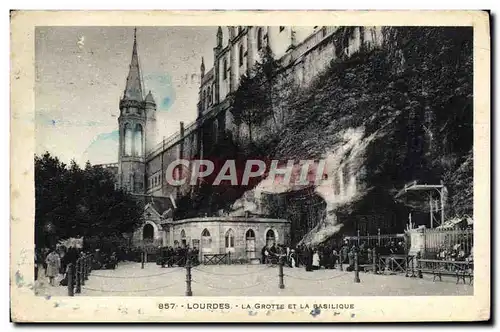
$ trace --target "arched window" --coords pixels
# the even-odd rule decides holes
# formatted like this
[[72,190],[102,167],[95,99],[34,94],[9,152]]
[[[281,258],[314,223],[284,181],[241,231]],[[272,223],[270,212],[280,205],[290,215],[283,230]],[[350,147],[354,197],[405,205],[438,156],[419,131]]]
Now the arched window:
[[239,66],[242,66],[244,61],[244,48],[242,43],[239,48]]
[[205,89],[202,93],[202,107],[203,111],[205,108],[206,96],[206,92]]
[[226,232],[225,239],[225,247],[228,248],[234,248],[234,231],[231,229],[230,229]]
[[131,127],[129,123],[126,123],[124,127],[124,154],[128,156],[132,155],[132,131]]
[[143,228],[143,240],[152,240],[154,237],[154,229],[152,225],[150,224],[146,224]]
[[247,258],[251,259],[255,258],[256,247],[255,242],[255,234],[253,230],[252,229],[248,229],[245,235],[245,244],[246,248]]
[[255,234],[253,230],[251,229],[249,229],[246,233],[246,239],[250,239],[255,238]]
[[266,232],[266,242],[267,246],[271,246],[275,244],[276,241],[275,232],[271,229]]
[[262,28],[259,28],[257,31],[257,44],[258,50],[261,50],[263,46],[263,41]]
[[202,231],[201,238],[201,245],[202,251],[206,251],[204,252],[210,251],[211,247],[211,236],[209,231],[207,230],[209,229],[205,229]]
[[223,76],[224,80],[227,79],[227,61],[228,60],[224,59],[223,64]]
[[143,130],[141,125],[139,124],[137,124],[134,131],[134,155],[137,156],[142,156],[143,154]]

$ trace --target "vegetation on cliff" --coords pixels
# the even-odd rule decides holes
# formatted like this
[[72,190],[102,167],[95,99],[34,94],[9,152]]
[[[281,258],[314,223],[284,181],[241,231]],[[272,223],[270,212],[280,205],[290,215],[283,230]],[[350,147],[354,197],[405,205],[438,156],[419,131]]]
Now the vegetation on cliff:
[[[363,132],[364,149],[362,167],[356,170],[368,189],[365,197],[347,206],[344,213],[378,213],[391,212],[403,203],[394,201],[394,194],[408,182],[416,180],[421,183],[438,184],[443,181],[448,191],[446,213],[448,217],[472,215],[472,168],[473,118],[472,71],[472,29],[449,27],[392,27],[383,29],[383,47],[374,49],[362,45],[359,52],[348,57],[339,57],[306,88],[298,90],[293,84],[283,85],[283,80],[275,78],[284,70],[279,63],[267,61],[259,65],[253,75],[243,78],[242,83],[234,96],[233,113],[238,120],[249,123],[252,131],[277,117],[285,123],[269,133],[264,141],[252,137],[253,146],[265,146],[257,151],[265,157],[283,159],[310,159],[323,157],[342,141],[347,130],[351,129]],[[353,36],[353,27],[339,28],[336,35],[337,51]],[[238,155],[254,158],[256,151],[243,149],[233,142]],[[412,209],[427,211],[427,200],[413,204]],[[348,151],[342,158],[352,158]],[[236,199],[239,195],[224,195]]]

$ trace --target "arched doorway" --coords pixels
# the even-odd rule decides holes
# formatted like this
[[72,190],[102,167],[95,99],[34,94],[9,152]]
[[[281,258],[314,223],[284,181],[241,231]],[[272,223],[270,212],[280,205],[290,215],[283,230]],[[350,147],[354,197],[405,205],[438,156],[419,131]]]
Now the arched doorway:
[[150,224],[145,224],[143,228],[143,240],[148,240],[150,241],[154,239],[154,229],[152,225]]
[[225,244],[226,252],[230,251],[234,251],[234,231],[231,229],[230,229],[226,232],[225,237]]
[[202,231],[201,238],[201,252],[204,253],[209,253],[213,250],[211,248],[212,242],[211,235],[207,228]]
[[251,229],[250,229],[246,232],[245,236],[246,244],[246,255],[248,259],[252,259],[255,258],[255,234],[253,230]]
[[181,234],[180,232],[181,238],[181,246],[185,248],[187,246],[186,235],[184,230],[181,230]]
[[270,247],[274,245],[276,242],[276,235],[274,231],[275,230],[269,229],[266,233],[266,246]]

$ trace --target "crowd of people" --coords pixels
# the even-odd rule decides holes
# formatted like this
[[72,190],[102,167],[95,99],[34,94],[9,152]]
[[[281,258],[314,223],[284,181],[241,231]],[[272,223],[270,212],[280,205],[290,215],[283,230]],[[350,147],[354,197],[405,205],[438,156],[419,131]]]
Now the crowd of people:
[[439,260],[454,261],[462,261],[473,262],[473,247],[470,248],[470,251],[464,244],[458,243],[448,248],[444,246],[439,249],[437,254],[435,258]]
[[284,245],[274,244],[270,246],[263,246],[261,253],[261,263],[266,264],[277,264],[281,261],[284,265],[294,268],[304,266],[307,271],[312,271],[317,270],[323,267],[327,269],[335,269],[338,263],[348,264],[347,270],[354,269],[354,258],[356,251],[358,254],[358,264],[371,264],[373,260],[373,253],[380,255],[404,255],[406,251],[403,242],[399,242],[391,241],[382,246],[371,246],[364,242],[358,246],[357,242],[353,243],[345,240],[341,245],[323,244],[315,246],[300,245],[294,248],[286,247]]
[[[308,271],[313,271],[321,268],[330,269],[335,269],[339,263],[347,264],[346,270],[351,272],[354,268],[355,254],[357,253],[359,265],[371,265],[374,261],[374,253],[378,257],[383,256],[387,257],[384,264],[393,257],[400,256],[405,256],[409,253],[405,242],[394,240],[379,244],[369,244],[362,242],[358,245],[358,241],[344,241],[341,245],[324,244],[316,246],[311,246],[301,245],[294,248],[274,244],[270,246],[263,246],[261,253],[261,263],[266,264],[276,264],[281,263],[291,268],[304,267]],[[462,261],[473,262],[473,249],[467,250],[466,246],[460,242],[450,247],[442,247],[436,254],[435,259],[450,261]],[[381,264],[377,259],[377,264]]]
[[193,265],[199,265],[199,249],[197,248],[183,247],[179,246],[175,248],[169,246],[160,248],[158,257],[157,264],[163,267],[173,267],[174,265],[181,266],[185,266],[188,261]]
[[103,253],[98,249],[91,253],[90,251],[85,251],[80,248],[60,246],[50,247],[52,248],[35,249],[35,280],[39,279],[43,270],[43,276],[47,278],[51,286],[55,286],[57,278],[62,275],[62,279],[60,280],[59,284],[63,286],[67,283],[67,276],[71,265],[74,270],[78,259],[91,255],[92,257],[91,262],[93,270],[104,268],[115,268],[118,263],[118,259],[116,253]]
[[[339,245],[331,244],[323,244],[315,246],[300,245],[295,247],[287,246],[280,244],[265,245],[261,251],[261,264],[281,264],[293,268],[303,267],[308,271],[318,270],[322,268],[329,269],[336,269],[339,263],[347,264],[346,271],[354,270],[356,252],[359,265],[372,264],[374,260],[374,254],[382,256],[403,256],[407,254],[407,249],[403,241],[390,241],[380,245],[370,245],[365,242],[345,241]],[[119,261],[130,260],[140,261],[141,251],[134,251],[102,252],[98,249],[87,251],[72,247],[57,246],[52,248],[36,249],[35,254],[35,281],[40,277],[42,270],[50,285],[55,286],[56,279],[62,274],[63,277],[59,284],[64,285],[70,264],[74,267],[79,258],[91,255],[92,270],[115,268]],[[185,266],[188,261],[193,265],[200,264],[198,248],[168,246],[159,248],[156,257],[156,263],[162,267]],[[436,253],[434,259],[450,261],[473,261],[473,248],[468,249],[465,245],[459,243],[449,247],[442,247]]]

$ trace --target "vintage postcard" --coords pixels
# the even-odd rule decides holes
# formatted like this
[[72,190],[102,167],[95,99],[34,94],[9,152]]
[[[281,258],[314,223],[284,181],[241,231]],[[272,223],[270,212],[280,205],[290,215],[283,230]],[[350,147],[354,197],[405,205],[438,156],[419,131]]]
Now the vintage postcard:
[[250,12],[16,11],[11,13],[11,315],[14,322],[362,322],[477,321],[490,319],[490,58],[489,13],[478,11]]

